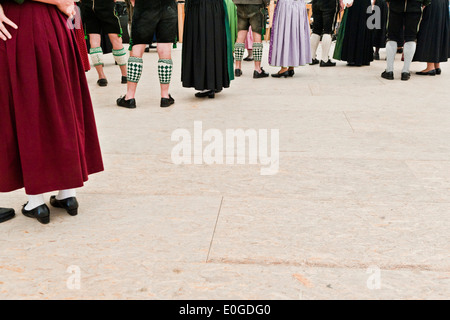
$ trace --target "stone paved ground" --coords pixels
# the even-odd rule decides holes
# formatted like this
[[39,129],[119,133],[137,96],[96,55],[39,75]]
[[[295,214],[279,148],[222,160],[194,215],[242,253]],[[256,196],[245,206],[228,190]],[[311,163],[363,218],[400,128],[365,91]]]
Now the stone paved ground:
[[[450,105],[449,100],[450,68],[443,64],[443,75],[432,78],[415,76],[409,82],[385,81],[379,77],[385,61],[375,62],[371,67],[351,68],[340,62],[336,68],[324,69],[309,66],[297,69],[295,78],[252,80],[252,64],[244,63],[244,74],[214,100],[193,98],[194,90],[182,88],[180,81],[180,48],[174,53],[175,73],[171,91],[178,103],[167,111],[159,108],[156,53],[145,55],[145,71],[138,95],[138,110],[125,110],[115,107],[115,99],[125,90],[111,56],[107,56],[110,86],[106,88],[97,88],[95,71],[88,73],[104,156],[106,172],[94,176],[77,194],[82,206],[79,216],[71,217],[59,210],[52,210],[52,224],[44,226],[19,214],[14,220],[0,225],[0,298],[85,299],[353,299],[448,299],[450,295]],[[171,133],[178,128],[194,131],[194,121],[202,121],[204,129],[279,129],[280,162],[278,174],[261,176],[260,165],[174,165],[171,159],[172,148]],[[0,204],[18,209],[26,201],[22,191],[0,195]],[[418,71],[423,65],[414,63],[413,70]]]

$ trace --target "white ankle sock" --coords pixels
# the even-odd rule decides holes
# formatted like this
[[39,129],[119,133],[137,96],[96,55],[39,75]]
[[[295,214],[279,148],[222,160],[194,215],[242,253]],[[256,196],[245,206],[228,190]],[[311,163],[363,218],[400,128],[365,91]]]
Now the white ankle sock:
[[332,38],[330,34],[324,34],[322,38],[322,59],[325,63],[326,62],[329,60],[330,60],[330,50],[332,42]]
[[314,59],[316,59],[317,55],[317,50],[320,43],[320,39],[321,39],[320,35],[316,34],[313,33],[311,36],[311,50],[313,58]]
[[76,189],[68,189],[66,190],[60,190],[57,196],[56,197],[57,200],[62,200],[73,197],[76,197]]
[[44,204],[45,204],[44,195],[45,194],[42,194],[38,195],[27,195],[28,199],[28,203],[25,207],[25,209],[29,211],[34,209]]

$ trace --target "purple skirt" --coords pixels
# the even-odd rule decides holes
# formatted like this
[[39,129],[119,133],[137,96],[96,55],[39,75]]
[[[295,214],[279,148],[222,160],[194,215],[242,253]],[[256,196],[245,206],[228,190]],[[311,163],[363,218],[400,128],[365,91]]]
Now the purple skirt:
[[269,63],[271,66],[286,67],[295,67],[305,65],[311,63],[312,59],[310,43],[310,29],[309,20],[306,7],[304,0],[279,0],[275,10],[270,44]]

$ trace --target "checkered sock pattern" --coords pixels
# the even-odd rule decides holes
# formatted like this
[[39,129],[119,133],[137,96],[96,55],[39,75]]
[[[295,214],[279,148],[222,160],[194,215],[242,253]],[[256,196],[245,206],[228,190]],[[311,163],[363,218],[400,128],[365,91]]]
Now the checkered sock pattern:
[[261,43],[254,43],[253,46],[253,52],[254,60],[258,62],[260,62],[262,61],[263,53],[263,44]]
[[91,48],[89,53],[91,58],[94,65],[95,66],[104,66],[103,57],[103,52],[101,47],[96,47],[98,48]]
[[130,57],[128,61],[127,76],[128,81],[131,82],[138,83],[141,77],[143,69],[143,59],[141,58],[134,57]]
[[173,67],[173,61],[170,59],[160,59],[158,62],[158,71],[160,82],[160,84],[170,84],[172,75]]
[[243,59],[244,54],[245,50],[245,44],[243,43],[237,43],[239,42],[235,43],[235,60],[238,61],[242,61]]
[[119,66],[123,66],[127,65],[127,50],[124,48],[123,48],[119,50],[112,50],[113,55],[115,60]]

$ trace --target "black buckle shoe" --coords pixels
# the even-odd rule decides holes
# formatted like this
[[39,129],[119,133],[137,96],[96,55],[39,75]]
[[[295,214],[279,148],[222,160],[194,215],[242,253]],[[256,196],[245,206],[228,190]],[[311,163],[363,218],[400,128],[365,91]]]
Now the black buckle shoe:
[[235,76],[238,77],[239,77],[243,74],[241,69],[235,69]]
[[261,68],[261,72],[258,73],[255,69],[253,76],[254,79],[266,78],[270,76],[269,75],[267,72],[265,72],[263,68]]
[[161,98],[161,100],[160,107],[163,108],[168,107],[174,104],[175,102],[175,101],[169,93],[169,98]]
[[406,81],[410,80],[411,76],[411,73],[409,72],[403,72],[401,76],[401,80],[404,81]]
[[382,78],[389,80],[394,80],[394,74],[395,73],[391,72],[384,71],[381,75]]
[[126,100],[124,95],[123,97],[121,97],[117,100],[117,104],[118,106],[130,109],[135,109],[136,107],[136,101],[137,100],[133,99]]
[[15,217],[15,213],[14,209],[4,208],[0,208],[0,223],[5,222],[14,218]]
[[336,63],[331,61],[330,59],[326,62],[322,60],[320,62],[320,67],[335,67],[336,65]]
[[312,59],[312,62],[308,65],[316,65],[320,63],[321,62],[317,59]]
[[109,84],[108,83],[107,79],[99,79],[97,82],[97,84],[101,87],[105,87]]
[[56,199],[56,196],[51,196],[50,201],[51,206],[55,207],[56,208],[61,208],[67,211],[68,214],[72,216],[76,216],[78,213],[79,204],[78,203],[76,197],[72,197],[61,200]]
[[121,79],[121,84],[127,84],[127,77],[126,76],[122,76]]
[[42,205],[33,209],[34,210],[26,210],[25,208],[28,203],[24,205],[23,204],[22,212],[24,216],[31,218],[35,218],[42,224],[48,224],[50,221],[50,211],[47,205],[45,204]]

